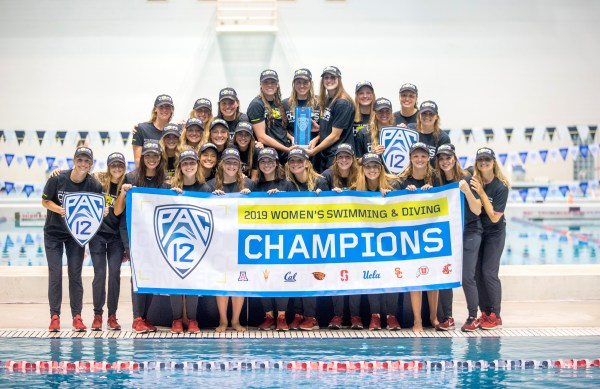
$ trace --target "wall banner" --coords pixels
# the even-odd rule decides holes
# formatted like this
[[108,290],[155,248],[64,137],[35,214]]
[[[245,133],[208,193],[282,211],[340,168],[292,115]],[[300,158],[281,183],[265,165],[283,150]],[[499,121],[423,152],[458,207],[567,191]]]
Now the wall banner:
[[462,277],[463,197],[456,183],[426,191],[395,191],[383,197],[378,193],[348,192],[322,192],[318,197],[313,193],[287,193],[214,196],[208,193],[188,192],[178,196],[173,190],[134,188],[127,193],[127,215],[134,289],[141,293],[255,296],[319,296],[443,289],[459,287]]

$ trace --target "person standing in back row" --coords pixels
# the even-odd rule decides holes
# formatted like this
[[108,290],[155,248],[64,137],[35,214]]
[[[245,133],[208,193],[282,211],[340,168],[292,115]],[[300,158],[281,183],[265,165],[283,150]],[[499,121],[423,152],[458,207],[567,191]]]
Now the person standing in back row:
[[139,167],[140,159],[143,145],[149,140],[153,140],[159,142],[162,137],[163,128],[171,121],[174,113],[174,105],[171,96],[164,94],[160,94],[155,100],[150,119],[148,122],[139,123],[134,129],[132,139],[132,145],[135,163],[136,167]]
[[418,114],[418,106],[417,102],[418,94],[418,90],[416,85],[409,83],[405,83],[400,88],[399,92],[401,108],[400,110],[394,113],[395,124],[400,127],[409,128],[413,128],[416,126]]

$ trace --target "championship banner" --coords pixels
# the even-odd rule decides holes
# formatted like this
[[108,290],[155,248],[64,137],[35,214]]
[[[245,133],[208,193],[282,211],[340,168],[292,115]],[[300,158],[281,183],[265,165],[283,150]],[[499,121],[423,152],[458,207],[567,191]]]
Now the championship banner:
[[316,296],[398,292],[455,288],[460,286],[462,277],[463,202],[457,183],[424,191],[394,191],[383,197],[377,192],[322,192],[317,196],[311,192],[266,194],[258,193],[215,196],[208,193],[184,192],[181,196],[171,190],[134,187],[127,192],[127,215],[134,291],[141,293],[169,294],[253,296],[257,297]]

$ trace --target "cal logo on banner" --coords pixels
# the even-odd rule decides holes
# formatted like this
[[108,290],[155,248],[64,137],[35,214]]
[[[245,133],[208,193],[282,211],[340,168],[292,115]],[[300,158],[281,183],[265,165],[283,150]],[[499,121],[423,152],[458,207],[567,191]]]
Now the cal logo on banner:
[[301,146],[308,146],[310,142],[311,138],[312,120],[312,107],[303,107],[295,106],[294,140],[295,144]]
[[383,158],[385,165],[392,174],[400,174],[408,167],[409,161],[409,154],[410,148],[419,138],[419,134],[414,130],[397,127],[385,127],[380,130],[379,143],[385,147]]
[[164,205],[155,208],[154,217],[154,232],[162,254],[167,263],[176,273],[182,279],[192,272],[201,261],[209,247],[213,234],[213,218],[210,210],[191,205],[182,206],[174,205]]
[[65,219],[68,230],[82,248],[97,232],[102,222],[104,213],[105,203],[105,197],[101,194],[79,192],[81,193],[74,193],[66,194],[63,199],[63,206],[65,210]]

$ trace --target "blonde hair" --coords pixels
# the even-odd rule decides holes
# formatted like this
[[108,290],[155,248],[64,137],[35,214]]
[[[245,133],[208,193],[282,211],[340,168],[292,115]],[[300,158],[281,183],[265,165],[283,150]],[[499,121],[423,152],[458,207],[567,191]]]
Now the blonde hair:
[[[210,124],[213,121],[214,117],[212,111],[206,107],[201,107],[200,109],[204,108],[208,110],[210,113],[209,119],[208,119],[207,123],[204,123],[205,126]],[[196,110],[192,109],[189,115],[189,118],[196,118],[200,120],[201,120],[198,116]]]
[[[154,123],[157,119],[157,111],[158,107],[153,107],[152,111],[151,112],[151,117],[149,121],[147,122],[151,123]],[[167,122],[167,123],[171,122],[171,120],[174,114],[174,106],[171,106],[172,110],[171,109],[171,114],[168,119]]]
[[[209,134],[210,136],[210,131],[205,129],[207,127],[201,128],[202,134],[202,136],[197,146],[194,146],[188,143],[187,136],[187,127],[184,127],[180,137],[180,144],[179,146],[181,150],[182,150],[188,147],[192,148],[197,152],[199,151],[200,147],[204,144],[208,142]],[[212,119],[212,115],[211,113],[211,117]]]
[[[217,170],[215,176],[215,190],[223,190],[224,186],[224,170],[223,165],[224,161],[222,159],[218,164]],[[244,185],[244,176],[242,172],[241,166],[241,162],[237,160],[238,164],[238,168],[236,180],[238,184],[238,190],[241,191],[245,188]]]
[[[308,106],[314,109],[318,107],[318,101],[314,93],[314,84],[312,80],[309,80],[310,86],[307,97],[307,106]],[[291,112],[295,114],[295,108],[298,102],[297,93],[295,89],[294,84],[296,80],[292,81],[292,90],[288,102],[289,108]]]
[[[107,196],[110,192],[111,180],[112,177],[110,171],[110,166],[107,166],[107,172],[96,172],[92,175],[100,182],[102,188],[103,194],[104,192]],[[126,165],[122,175],[119,179],[117,183],[117,188],[116,195],[118,196],[120,193],[122,184],[124,180],[126,173],[125,174]]]
[[[494,164],[493,171],[494,177],[499,179],[509,190],[511,187],[510,183],[506,177],[503,173],[496,159],[493,159]],[[473,169],[474,167],[474,176],[483,184],[484,182],[483,177],[481,172],[477,166],[477,163],[475,163]]]
[[[287,128],[288,120],[287,122],[287,117],[281,98],[281,92],[279,82],[277,84],[277,89],[274,96],[273,105],[279,110],[282,121],[282,125],[284,129]],[[266,127],[269,128],[273,123],[275,118],[273,112],[272,106],[266,98],[262,90],[262,85],[259,96],[264,105],[267,114],[266,121]]]
[[[359,172],[359,166],[357,161],[355,157],[351,155],[352,159],[352,164],[350,167],[350,172],[348,176],[348,187],[350,187],[356,182]],[[334,187],[341,188],[342,186],[340,178],[341,176],[341,172],[336,162],[339,154],[335,158],[332,167],[331,166],[332,172],[332,181]]]
[[323,78],[321,79],[320,86],[320,90],[318,98],[318,103],[320,110],[321,114],[324,114],[325,108],[330,106],[335,100],[340,99],[344,99],[350,102],[354,106],[355,110],[354,102],[347,92],[344,89],[341,77],[338,77],[338,86],[335,94],[331,99],[330,103],[327,106],[327,102],[329,98],[323,82]]
[[[433,136],[436,142],[438,141],[441,135],[441,129],[440,125],[441,119],[439,115],[440,114],[436,114],[436,119],[434,123],[434,125]],[[421,116],[420,112],[419,110],[417,117],[417,121],[415,130],[420,133],[422,133],[422,125],[420,116]]]
[[[393,190],[394,188],[391,183],[398,180],[396,176],[386,173],[382,164],[378,164],[380,169],[380,173],[378,181],[378,190],[383,194],[387,191]],[[359,169],[358,175],[356,180],[354,184],[350,187],[351,190],[364,191],[369,191],[369,190],[365,174],[365,170],[364,165],[361,165]]]
[[[317,190],[316,185],[318,179],[323,177],[314,170],[312,163],[308,160],[304,160],[304,164],[307,175],[307,186],[310,192]],[[300,185],[299,181],[296,178],[294,174],[290,171],[289,166],[289,159],[285,168],[286,178],[295,185],[297,190],[300,191],[299,185]]]
[[390,116],[390,120],[386,123],[380,124],[376,117],[376,113],[373,111],[370,118],[369,125],[369,129],[372,147],[379,145],[379,135],[380,131],[383,126],[395,126],[395,121],[393,113]]
[[[429,185],[433,185],[434,181],[433,180],[436,173],[435,172],[428,160],[426,166],[426,170],[424,179],[425,183]],[[400,181],[404,181],[410,177],[413,177],[413,165],[409,157],[409,164],[407,168],[398,177]],[[430,155],[427,153],[428,157]]]
[[[248,145],[248,160],[246,164],[248,171],[252,171],[251,170],[256,167],[253,166],[255,150],[255,140],[253,135],[251,133],[250,137],[250,141]],[[237,146],[237,147],[240,152],[242,151],[236,141],[236,139],[237,133],[234,133],[233,140],[233,144]]]
[[[171,188],[176,188],[183,189],[183,184],[184,176],[179,162],[176,166],[174,175],[171,180]],[[205,183],[205,179],[200,164],[200,160],[196,161],[198,166],[197,171],[195,175],[196,182],[203,184]],[[193,149],[194,148],[188,148]]]
[[[165,162],[164,166],[165,172],[165,174],[168,168],[168,160],[169,156],[167,154],[167,149],[164,141],[164,137],[161,137],[160,141],[159,139],[159,144],[161,148],[162,152],[162,158]],[[176,147],[175,148],[175,157],[174,166],[177,167],[179,159],[179,155],[182,151],[181,136]]]
[[[362,115],[360,111],[360,106],[358,98],[358,90],[355,94],[354,103],[356,109],[355,110],[354,123],[358,123],[362,121]],[[376,98],[375,94],[374,89],[372,89],[373,99],[370,105],[370,112],[369,123],[373,120],[374,116],[374,109],[373,109]],[[365,85],[359,89],[359,91],[364,87],[370,87],[367,85]]]

